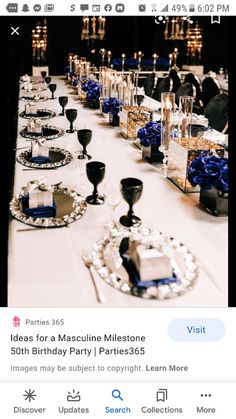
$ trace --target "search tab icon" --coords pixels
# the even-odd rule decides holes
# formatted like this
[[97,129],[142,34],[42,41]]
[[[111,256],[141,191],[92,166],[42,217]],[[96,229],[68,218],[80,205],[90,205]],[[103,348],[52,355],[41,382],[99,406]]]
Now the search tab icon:
[[112,397],[114,398],[118,398],[122,401],[123,401],[123,397],[122,399],[120,390],[116,389],[115,388],[112,392]]

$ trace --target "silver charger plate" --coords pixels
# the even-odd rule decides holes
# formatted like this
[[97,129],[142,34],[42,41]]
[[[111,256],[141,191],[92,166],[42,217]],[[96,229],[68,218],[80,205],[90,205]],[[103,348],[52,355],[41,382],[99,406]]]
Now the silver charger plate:
[[23,101],[38,102],[40,102],[45,101],[49,99],[47,96],[36,95],[31,97],[26,95],[24,95],[19,98],[19,99]]
[[31,151],[30,149],[25,151],[21,152],[17,158],[17,161],[21,164],[25,166],[30,168],[45,169],[53,169],[55,168],[64,166],[68,164],[72,161],[73,157],[71,153],[67,150],[53,147],[49,147],[49,156],[51,160],[51,162],[45,163],[41,163],[31,162],[28,158],[28,156]]
[[130,236],[132,233],[125,229],[117,230],[115,235],[105,236],[94,244],[90,257],[97,272],[104,281],[116,289],[127,294],[147,299],[157,299],[162,300],[175,298],[184,294],[192,289],[198,276],[198,265],[191,251],[182,243],[179,240],[155,230],[151,230],[146,228],[139,228],[138,233],[140,242],[155,246],[160,244],[164,246],[165,252],[170,258],[173,270],[177,277],[177,281],[173,283],[154,286],[144,289],[136,286],[132,283],[126,270],[122,264],[122,260],[119,253],[119,248],[122,238]]
[[75,191],[65,187],[55,186],[51,189],[53,189],[53,195],[56,206],[56,217],[44,218],[34,218],[23,213],[21,199],[25,192],[20,193],[13,198],[10,203],[10,211],[13,217],[25,224],[41,228],[51,228],[62,227],[76,221],[81,218],[84,214],[86,210],[87,206],[85,199],[79,194]]
[[22,112],[18,115],[21,117],[25,119],[36,118],[43,120],[49,119],[55,117],[56,115],[56,113],[54,111],[46,109],[37,109],[36,114],[26,114],[25,111]]
[[28,132],[26,127],[22,130],[20,132],[21,136],[28,139],[34,139],[43,138],[46,140],[51,140],[56,139],[64,135],[65,131],[61,128],[60,128],[53,126],[47,125],[43,125],[42,128],[43,133],[42,138],[40,135],[36,135],[33,133]]

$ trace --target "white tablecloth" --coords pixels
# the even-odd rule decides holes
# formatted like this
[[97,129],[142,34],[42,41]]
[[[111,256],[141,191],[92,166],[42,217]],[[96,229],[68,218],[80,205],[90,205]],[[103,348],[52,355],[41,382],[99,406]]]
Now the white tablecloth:
[[[111,287],[99,277],[98,283],[107,301],[102,305],[97,302],[89,271],[84,265],[81,259],[81,252],[90,250],[93,243],[105,234],[104,225],[110,220],[111,210],[106,203],[100,206],[88,206],[85,215],[67,228],[49,229],[24,232],[17,232],[17,229],[27,227],[15,219],[11,219],[9,226],[9,263],[8,294],[10,307],[170,307],[220,307],[227,306],[227,258],[228,252],[227,217],[215,217],[202,211],[198,206],[199,194],[184,194],[170,181],[161,177],[157,168],[141,160],[141,152],[128,141],[121,137],[119,129],[109,126],[106,119],[96,110],[86,108],[78,100],[74,89],[61,78],[52,76],[52,81],[57,83],[56,96],[69,95],[69,102],[67,108],[78,108],[77,129],[88,128],[93,129],[93,137],[88,149],[94,160],[106,162],[106,179],[115,179],[119,185],[120,178],[132,176],[142,179],[144,187],[141,199],[134,207],[135,213],[141,217],[144,226],[152,227],[179,239],[188,246],[191,250],[210,271],[215,279],[217,286],[200,267],[198,280],[192,290],[180,297],[169,300],[146,300],[125,294]],[[69,185],[83,191],[82,185],[86,185],[84,192],[87,194],[92,191],[92,186],[82,173],[77,159],[67,166],[54,170],[24,170],[25,166],[15,163],[14,196],[28,181],[46,174],[49,182],[54,183],[63,180],[64,185]],[[52,146],[56,146],[76,151],[80,149],[76,134],[65,133],[63,137],[48,143]],[[66,117],[58,116],[45,122],[65,129],[70,127]],[[49,100],[39,104],[38,108],[54,109],[58,114],[61,110],[58,100]],[[115,212],[117,219],[128,210],[127,205],[123,199]],[[17,148],[31,143],[19,135],[17,141]],[[19,118],[19,130],[26,125],[27,119]],[[25,102],[19,101],[19,111],[24,110]],[[102,191],[105,181],[98,188]]]

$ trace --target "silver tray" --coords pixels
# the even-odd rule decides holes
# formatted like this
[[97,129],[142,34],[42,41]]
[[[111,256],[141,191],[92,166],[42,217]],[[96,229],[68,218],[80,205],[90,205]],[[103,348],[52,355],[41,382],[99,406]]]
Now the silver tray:
[[46,109],[37,109],[36,114],[26,114],[25,111],[22,112],[18,115],[21,117],[27,119],[33,118],[37,118],[43,120],[49,119],[56,116],[56,114],[54,111]]
[[119,252],[119,248],[122,238],[130,236],[132,233],[126,230],[117,230],[116,235],[104,237],[93,245],[93,249],[90,256],[93,264],[97,272],[104,281],[118,290],[127,294],[147,299],[157,299],[161,300],[175,298],[182,295],[191,290],[194,285],[198,275],[198,266],[196,261],[190,250],[182,243],[178,240],[170,236],[164,234],[156,230],[152,230],[145,228],[140,228],[139,231],[140,242],[152,245],[157,245],[161,244],[164,248],[166,254],[170,257],[173,270],[177,277],[177,281],[173,283],[154,286],[145,289],[136,286],[131,282],[127,272],[122,264],[122,260]]
[[86,210],[87,206],[85,199],[80,196],[76,191],[64,187],[54,186],[53,191],[54,200],[57,208],[56,217],[46,218],[34,218],[23,213],[21,199],[25,192],[20,193],[13,198],[10,203],[10,211],[13,217],[22,222],[28,225],[41,228],[49,228],[62,227],[67,225],[81,218],[84,214]]
[[17,161],[21,164],[25,166],[30,168],[45,169],[53,169],[55,168],[64,166],[68,164],[72,161],[73,157],[71,153],[67,150],[53,147],[49,147],[49,156],[51,160],[51,162],[45,163],[38,163],[32,162],[28,159],[28,155],[31,151],[30,149],[25,151],[21,152],[17,158]]
[[45,101],[49,99],[47,96],[36,95],[31,97],[26,95],[21,96],[19,99],[23,101],[32,102],[40,102]]
[[42,136],[38,135],[33,134],[35,133],[30,133],[28,132],[26,127],[22,130],[20,132],[21,136],[25,138],[32,139],[44,138],[46,140],[52,140],[60,137],[64,135],[64,130],[60,128],[53,126],[47,125],[43,125],[45,126],[42,126],[43,135]]

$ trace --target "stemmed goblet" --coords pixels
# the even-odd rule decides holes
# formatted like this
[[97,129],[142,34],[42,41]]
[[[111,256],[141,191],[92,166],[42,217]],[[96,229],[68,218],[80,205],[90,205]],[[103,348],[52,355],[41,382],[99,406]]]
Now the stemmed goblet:
[[66,109],[66,116],[68,120],[70,123],[70,128],[67,130],[65,131],[68,133],[74,133],[75,131],[73,126],[73,122],[76,120],[77,116],[77,109]]
[[46,76],[44,79],[45,82],[47,86],[48,88],[48,86],[51,82],[51,77],[50,76]]
[[144,96],[143,95],[139,95],[139,94],[135,96],[136,102],[138,106],[142,106],[141,105],[144,99]]
[[142,194],[143,186],[143,182],[140,180],[136,178],[125,178],[121,180],[121,193],[126,202],[129,204],[129,209],[127,215],[124,215],[120,217],[120,223],[126,227],[136,227],[140,226],[142,221],[139,217],[135,216],[133,210],[133,206],[140,198]]
[[66,96],[60,96],[59,99],[59,103],[62,107],[62,112],[58,115],[63,116],[65,115],[64,107],[65,109],[65,107],[68,103],[68,97]]
[[104,178],[105,174],[105,165],[103,162],[95,161],[91,161],[93,162],[88,162],[86,165],[86,173],[89,181],[93,184],[94,188],[92,195],[87,196],[86,200],[89,204],[96,205],[100,205],[104,203],[105,199],[103,195],[99,195],[97,188],[97,185],[101,183]]
[[120,203],[122,198],[121,196],[119,184],[114,181],[116,180],[110,179],[109,179],[105,186],[105,192],[106,202],[109,206],[111,208],[112,212],[111,220],[104,226],[107,230],[112,232],[113,228],[114,230],[116,226],[115,215],[115,210]]
[[56,92],[57,85],[54,83],[52,83],[48,85],[49,90],[51,91],[52,95],[51,99],[55,99],[54,94],[55,90]]
[[41,75],[43,80],[44,81],[47,74],[47,72],[45,71],[41,71]]
[[77,135],[79,142],[83,147],[82,153],[78,155],[78,159],[86,159],[84,158],[91,159],[92,157],[92,156],[87,154],[86,146],[87,148],[87,146],[90,142],[92,138],[92,130],[88,129],[82,129],[77,131]]

